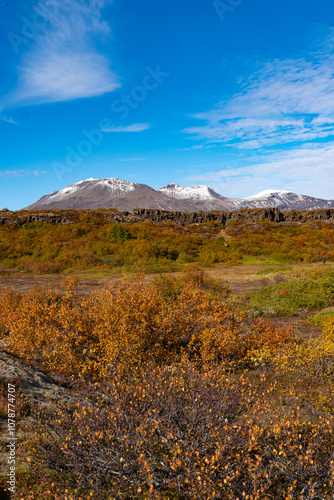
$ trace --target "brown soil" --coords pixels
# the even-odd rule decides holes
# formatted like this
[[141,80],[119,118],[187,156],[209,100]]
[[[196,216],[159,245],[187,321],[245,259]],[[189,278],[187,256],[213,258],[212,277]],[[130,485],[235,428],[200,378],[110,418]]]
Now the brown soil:
[[[66,289],[67,284],[73,277],[65,275],[34,275],[22,273],[13,273],[4,276],[0,276],[0,290],[8,288],[18,292],[26,292],[37,287],[45,290],[50,289],[56,291],[62,291]],[[105,278],[94,278],[96,277],[81,279],[74,278],[77,285],[77,290],[79,294],[89,293],[97,288],[104,286],[109,281],[115,279],[115,276],[111,277]]]
[[261,286],[268,286],[282,281],[282,278],[276,277],[274,279],[257,276],[257,273],[273,266],[254,265],[246,266],[239,266],[235,265],[233,266],[217,266],[206,271],[211,277],[228,282],[231,290],[235,293],[242,296],[247,296],[250,292],[258,290]]

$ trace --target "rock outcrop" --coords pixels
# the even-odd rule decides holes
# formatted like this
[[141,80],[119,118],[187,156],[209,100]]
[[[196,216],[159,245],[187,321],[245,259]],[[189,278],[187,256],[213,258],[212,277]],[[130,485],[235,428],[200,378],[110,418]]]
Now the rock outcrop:
[[73,401],[73,396],[67,390],[56,383],[53,378],[26,365],[24,363],[3,351],[0,350],[0,380],[4,381],[16,379],[19,379],[20,383],[19,390],[26,397],[30,404],[35,405],[39,405],[56,408],[61,401],[66,404]]
[[87,217],[95,217],[111,223],[126,223],[147,222],[158,223],[167,222],[183,226],[213,222],[217,222],[227,226],[234,222],[247,223],[252,224],[267,221],[281,224],[286,223],[305,224],[317,221],[324,222],[334,223],[334,209],[321,209],[310,211],[300,211],[292,210],[282,211],[277,208],[261,208],[259,209],[245,209],[237,211],[223,211],[225,212],[213,211],[209,212],[201,211],[194,212],[168,211],[157,209],[135,209],[131,212],[119,212],[116,210],[73,210],[45,211],[41,212],[33,211],[24,211],[18,212],[0,211],[0,226],[7,224],[11,224],[22,226],[27,223],[42,222],[65,225],[66,224],[73,224]]

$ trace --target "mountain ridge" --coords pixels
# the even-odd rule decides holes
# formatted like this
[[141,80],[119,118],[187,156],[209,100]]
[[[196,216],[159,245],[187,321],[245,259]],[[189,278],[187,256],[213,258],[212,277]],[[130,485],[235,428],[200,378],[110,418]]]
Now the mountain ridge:
[[128,211],[138,208],[149,209],[157,209],[173,211],[232,211],[245,209],[273,207],[285,210],[310,210],[326,208],[334,208],[334,200],[327,200],[299,194],[284,190],[269,189],[243,199],[226,197],[216,192],[211,188],[205,185],[190,187],[184,187],[171,183],[157,190],[145,184],[131,182],[116,178],[94,179],[90,178],[69,185],[62,189],[43,196],[34,203],[24,208],[28,210],[57,208],[64,209],[80,209],[115,208]]

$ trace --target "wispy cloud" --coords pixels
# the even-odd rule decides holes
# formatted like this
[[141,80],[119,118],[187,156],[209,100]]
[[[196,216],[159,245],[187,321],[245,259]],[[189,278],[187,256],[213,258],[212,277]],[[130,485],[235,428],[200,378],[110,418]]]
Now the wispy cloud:
[[11,117],[8,118],[4,117],[3,116],[2,120],[10,124],[17,125],[19,124]]
[[103,132],[110,133],[114,132],[123,133],[143,132],[151,128],[151,125],[146,123],[135,123],[135,124],[124,126],[118,126],[102,129]]
[[306,57],[295,59],[276,60],[263,64],[260,70],[247,80],[240,91],[230,99],[219,102],[211,110],[193,115],[195,119],[204,122],[204,124],[186,128],[183,132],[210,143],[224,143],[242,149],[249,149],[295,142],[302,142],[334,136],[334,30],[325,41],[323,49]]
[[0,171],[0,177],[11,178],[16,178],[28,176],[32,175],[37,176],[48,173],[45,171],[35,170],[31,170],[31,171],[20,169],[22,170],[10,170]]
[[334,142],[330,142],[325,145],[310,143],[290,151],[280,152],[272,155],[265,161],[240,167],[223,168],[217,171],[208,171],[199,175],[193,175],[187,178],[192,182],[204,182],[223,195],[230,197],[247,197],[266,189],[282,189],[326,199],[334,199],[333,184]]
[[79,98],[98,96],[114,90],[120,86],[118,76],[111,70],[109,58],[104,55],[101,48],[110,35],[109,25],[102,19],[102,10],[111,0],[71,0],[62,6],[51,20],[45,31],[35,37],[34,41],[22,57],[19,67],[18,84],[15,90],[7,99],[11,104],[22,103],[32,104],[39,103],[48,103],[71,100]]

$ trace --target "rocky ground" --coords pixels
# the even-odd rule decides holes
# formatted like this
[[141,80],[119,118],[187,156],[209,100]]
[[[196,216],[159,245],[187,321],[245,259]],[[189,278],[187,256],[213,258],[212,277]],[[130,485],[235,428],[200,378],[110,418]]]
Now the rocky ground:
[[[36,370],[7,352],[3,343],[0,347],[0,376],[1,398],[0,427],[0,474],[6,472],[8,468],[7,462],[8,454],[7,444],[11,438],[8,428],[7,411],[7,389],[9,381],[15,388],[15,429],[17,460],[17,465],[21,468],[25,466],[20,443],[27,438],[27,433],[26,426],[28,423],[30,428],[34,426],[34,420],[31,416],[31,409],[39,407],[56,410],[58,406],[62,402],[67,405],[76,402],[80,397],[73,392],[65,388],[51,376]],[[2,493],[0,488],[0,500]]]

